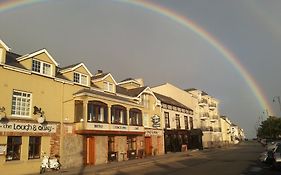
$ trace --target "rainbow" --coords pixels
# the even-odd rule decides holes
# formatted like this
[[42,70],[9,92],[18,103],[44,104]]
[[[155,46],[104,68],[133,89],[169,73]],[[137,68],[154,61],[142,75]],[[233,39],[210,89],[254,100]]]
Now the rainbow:
[[[195,33],[203,39],[218,51],[241,75],[250,88],[257,99],[262,109],[262,110],[267,109],[271,115],[273,111],[262,90],[258,84],[255,80],[241,63],[237,57],[219,41],[213,36],[193,21],[189,19],[185,16],[183,16],[167,8],[154,3],[150,1],[136,0],[117,0],[117,2],[125,3],[149,10],[156,13],[161,15],[179,24]],[[44,1],[45,0],[8,0],[0,3],[0,12],[6,11],[14,8],[23,6]]]

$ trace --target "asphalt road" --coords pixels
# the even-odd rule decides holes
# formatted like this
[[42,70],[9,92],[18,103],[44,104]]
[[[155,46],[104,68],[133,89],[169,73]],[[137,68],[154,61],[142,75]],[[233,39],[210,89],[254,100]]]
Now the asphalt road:
[[274,170],[263,164],[258,161],[259,154],[265,149],[258,142],[248,141],[232,147],[191,152],[171,154],[162,156],[162,157],[128,161],[88,168],[79,168],[57,173],[54,174],[61,174],[68,175],[72,174],[89,175],[281,175],[281,171]]

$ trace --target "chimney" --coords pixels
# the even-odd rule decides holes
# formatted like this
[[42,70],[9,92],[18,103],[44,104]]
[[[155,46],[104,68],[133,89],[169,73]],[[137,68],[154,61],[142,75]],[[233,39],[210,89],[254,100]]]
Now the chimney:
[[103,73],[103,71],[99,69],[100,70],[98,70],[96,75],[99,75]]
[[140,87],[143,87],[144,86],[144,82],[142,78],[137,78],[139,79],[135,79],[140,85]]

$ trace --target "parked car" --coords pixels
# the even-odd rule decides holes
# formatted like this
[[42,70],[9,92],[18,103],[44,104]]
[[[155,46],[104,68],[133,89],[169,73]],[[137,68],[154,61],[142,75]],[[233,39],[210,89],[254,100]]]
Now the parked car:
[[276,169],[280,169],[281,167],[281,143],[278,143],[274,145],[276,146],[271,150],[267,150],[269,151],[264,152],[261,154],[259,159],[263,162],[269,164],[272,168]]
[[274,141],[276,142],[271,142],[266,145],[266,151],[262,152],[259,157],[259,160],[264,163],[272,165],[274,160],[274,153],[273,153],[278,145],[281,145],[281,141]]
[[281,143],[277,144],[273,151],[273,167],[277,169],[280,169],[281,167]]
[[281,141],[272,141],[274,142],[267,143],[266,148],[267,151],[270,151],[274,149],[277,145],[277,144],[281,143]]

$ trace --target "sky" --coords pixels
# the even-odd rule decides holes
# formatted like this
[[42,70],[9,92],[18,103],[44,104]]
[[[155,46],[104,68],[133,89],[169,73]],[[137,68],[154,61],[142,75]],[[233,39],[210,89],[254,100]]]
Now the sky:
[[[266,119],[266,107],[260,104],[255,93],[241,72],[215,47],[195,31],[164,15],[147,8],[123,1],[109,0],[58,0],[36,1],[5,10],[1,8],[0,0],[0,37],[15,53],[26,54],[45,48],[62,67],[83,61],[93,74],[99,69],[111,73],[117,82],[127,78],[144,78],[145,85],[153,87],[168,82],[182,89],[193,88],[203,90],[213,97],[219,100],[220,114],[228,116],[233,122],[245,130],[246,136],[250,138],[255,137],[257,124],[262,120]],[[269,111],[269,115],[281,116],[281,111],[277,102],[273,102],[273,98],[281,95],[281,29],[281,0],[211,0],[153,0],[152,3],[165,8],[192,21],[213,37],[225,48],[234,54],[238,61],[253,79],[263,96],[273,110]]]

